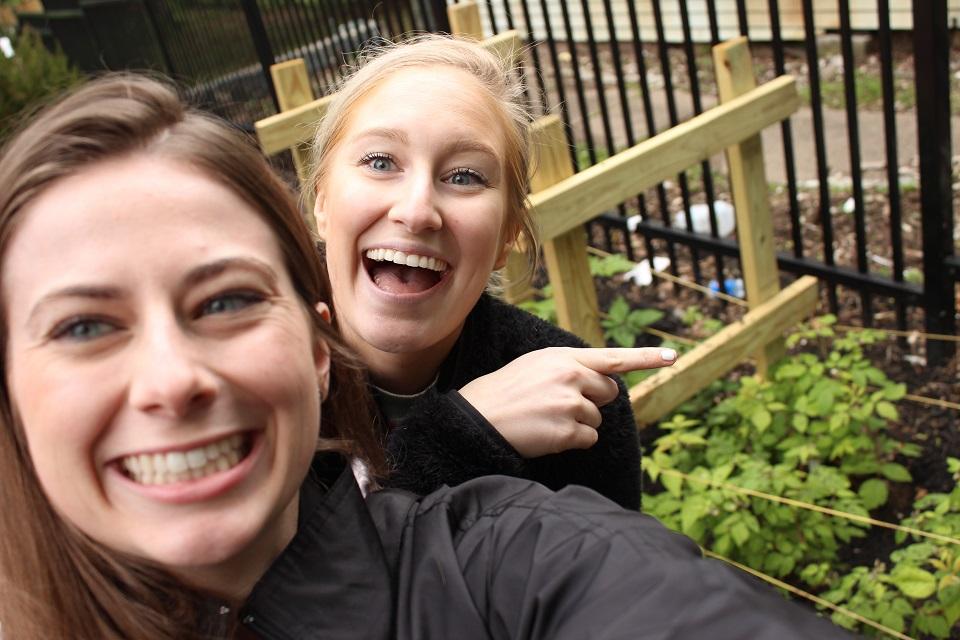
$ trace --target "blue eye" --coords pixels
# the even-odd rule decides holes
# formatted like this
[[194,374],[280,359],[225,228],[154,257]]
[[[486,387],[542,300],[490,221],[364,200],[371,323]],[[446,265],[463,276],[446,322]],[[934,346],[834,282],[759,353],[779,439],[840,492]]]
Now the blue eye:
[[237,312],[263,301],[263,297],[257,294],[251,293],[229,293],[216,296],[204,302],[200,309],[199,316],[211,315]]
[[458,168],[446,177],[446,181],[456,186],[487,186],[487,181],[482,174],[472,169],[464,168]]
[[73,318],[62,323],[56,327],[52,333],[53,338],[59,340],[68,340],[81,342],[93,340],[108,334],[116,330],[116,327],[108,322],[102,320],[89,318]]
[[360,163],[361,165],[365,165],[375,171],[388,171],[396,168],[395,162],[388,154],[382,153],[370,153],[361,158]]

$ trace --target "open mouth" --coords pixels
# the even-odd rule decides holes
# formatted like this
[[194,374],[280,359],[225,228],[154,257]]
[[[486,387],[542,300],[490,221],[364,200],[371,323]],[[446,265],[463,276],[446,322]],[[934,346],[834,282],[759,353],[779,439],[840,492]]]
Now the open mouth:
[[228,470],[236,466],[250,453],[252,446],[252,436],[248,434],[242,435],[235,434],[223,439],[192,449],[159,453],[148,453],[125,456],[118,461],[119,467],[128,478],[139,484],[148,485],[162,485],[199,479]]
[[440,259],[389,249],[377,248],[366,251],[363,262],[371,281],[381,290],[393,294],[415,294],[427,291],[441,282],[449,269],[448,264]]

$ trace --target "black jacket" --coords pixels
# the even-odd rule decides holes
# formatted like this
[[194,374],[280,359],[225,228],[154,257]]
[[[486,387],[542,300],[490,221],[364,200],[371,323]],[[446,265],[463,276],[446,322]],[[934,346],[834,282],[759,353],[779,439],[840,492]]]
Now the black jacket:
[[349,469],[335,477],[344,465],[319,456],[301,493],[299,533],[257,585],[239,617],[262,640],[350,639],[441,640],[535,639],[552,640],[624,639],[677,640],[779,640],[848,638],[844,631],[778,595],[772,588],[720,562],[703,559],[693,541],[667,530],[651,517],[622,509],[589,490],[573,486],[555,494],[532,482],[503,477],[484,477],[419,499],[404,491],[388,490],[372,494],[365,503]]
[[469,314],[458,342],[441,367],[437,384],[415,403],[402,426],[391,430],[387,437],[387,450],[392,472],[385,485],[427,495],[444,484],[452,486],[483,475],[499,474],[531,479],[555,490],[572,483],[591,488],[626,508],[637,509],[640,503],[640,456],[636,427],[626,388],[618,378],[620,396],[601,410],[602,418],[598,442],[589,450],[575,450],[524,460],[487,420],[455,391],[477,378],[497,370],[525,353],[551,346],[588,346],[577,337],[522,310],[484,294]]

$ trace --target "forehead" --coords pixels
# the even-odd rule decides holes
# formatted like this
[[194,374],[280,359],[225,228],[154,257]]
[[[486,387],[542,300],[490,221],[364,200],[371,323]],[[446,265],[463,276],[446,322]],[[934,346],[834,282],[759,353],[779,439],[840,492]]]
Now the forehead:
[[194,167],[166,159],[134,156],[101,162],[52,184],[19,213],[21,218],[2,258],[2,292],[9,303],[28,291],[39,294],[41,290],[71,280],[87,278],[125,281],[188,268],[195,263],[242,253],[282,267],[282,252],[269,225],[240,196]]
[[502,107],[473,75],[466,71],[446,65],[431,65],[409,68],[391,73],[382,79],[359,99],[351,108],[344,127],[344,138],[349,138],[369,128],[385,128],[403,131],[411,130],[416,135],[432,134],[446,137],[474,138],[489,144],[502,153],[506,146],[505,120]]

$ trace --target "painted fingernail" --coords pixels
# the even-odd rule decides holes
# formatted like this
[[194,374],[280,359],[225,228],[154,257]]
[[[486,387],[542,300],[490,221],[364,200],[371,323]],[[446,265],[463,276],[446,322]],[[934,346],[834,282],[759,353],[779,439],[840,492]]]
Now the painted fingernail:
[[677,352],[672,349],[662,349],[660,352],[661,359],[665,361],[671,362],[677,359]]

